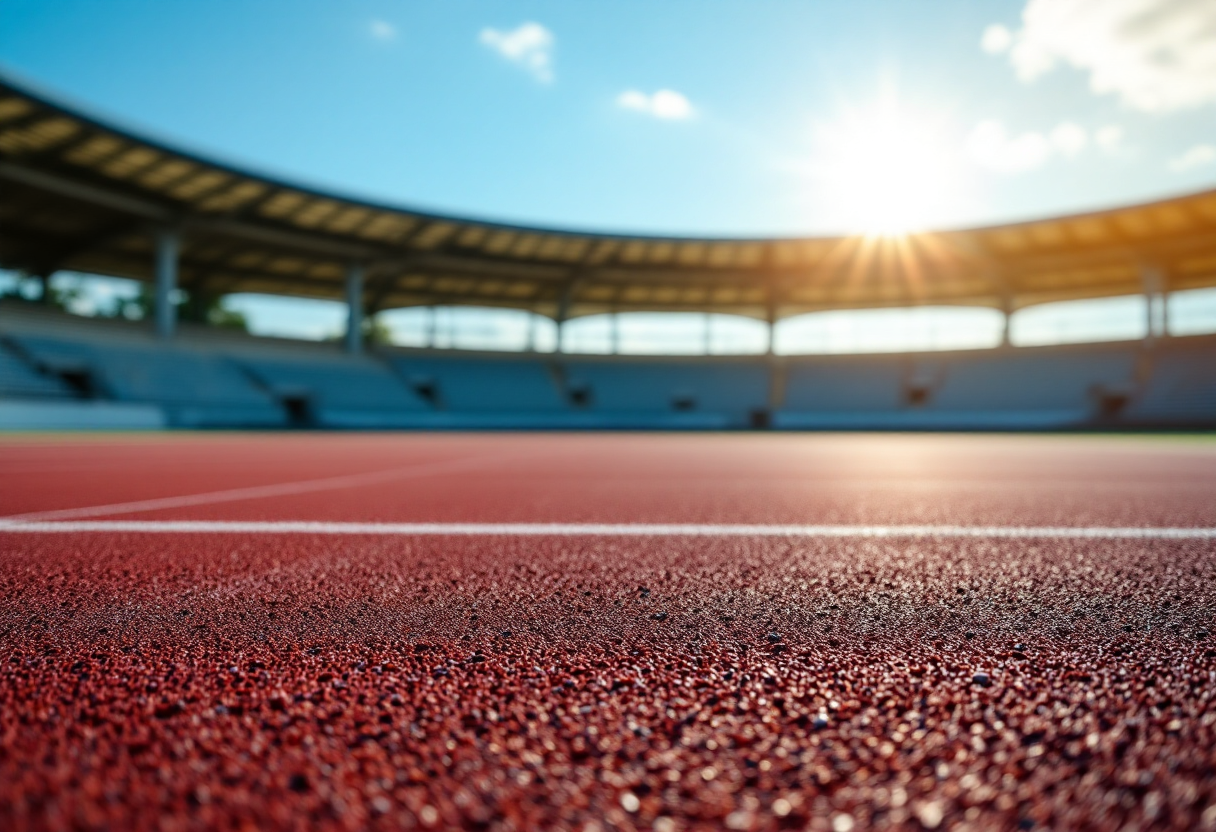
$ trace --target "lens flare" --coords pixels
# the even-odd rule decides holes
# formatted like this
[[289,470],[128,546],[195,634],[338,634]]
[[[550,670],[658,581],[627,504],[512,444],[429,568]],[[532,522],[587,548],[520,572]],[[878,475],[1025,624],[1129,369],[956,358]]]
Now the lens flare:
[[959,205],[959,176],[957,159],[942,119],[912,111],[894,102],[885,102],[871,108],[848,111],[835,121],[816,131],[817,145],[814,170],[837,222],[850,231],[885,236],[896,236],[923,229],[940,222]]

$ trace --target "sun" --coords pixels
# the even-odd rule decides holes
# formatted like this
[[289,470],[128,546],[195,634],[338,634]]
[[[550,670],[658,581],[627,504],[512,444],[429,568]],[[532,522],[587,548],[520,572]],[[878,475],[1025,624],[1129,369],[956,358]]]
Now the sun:
[[944,121],[930,114],[918,113],[889,100],[865,109],[849,110],[816,132],[815,178],[835,222],[849,231],[875,235],[894,236],[924,229],[942,221],[958,206],[959,176],[957,158]]

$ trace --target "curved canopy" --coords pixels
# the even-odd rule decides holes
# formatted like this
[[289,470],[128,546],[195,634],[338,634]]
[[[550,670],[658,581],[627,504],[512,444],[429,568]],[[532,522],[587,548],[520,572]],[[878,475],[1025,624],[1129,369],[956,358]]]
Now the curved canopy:
[[167,226],[181,230],[180,286],[212,293],[250,292],[342,299],[344,273],[351,263],[361,263],[367,276],[365,302],[370,311],[419,305],[494,306],[529,310],[559,319],[611,311],[689,311],[732,313],[773,320],[810,311],[924,305],[964,305],[1014,309],[1045,302],[1133,294],[1143,291],[1146,266],[1171,290],[1216,286],[1216,191],[1117,209],[999,226],[901,236],[744,239],[633,237],[513,226],[379,205],[282,182],[174,149],[89,117],[0,76],[0,266],[46,274],[63,268],[151,281],[154,231]]

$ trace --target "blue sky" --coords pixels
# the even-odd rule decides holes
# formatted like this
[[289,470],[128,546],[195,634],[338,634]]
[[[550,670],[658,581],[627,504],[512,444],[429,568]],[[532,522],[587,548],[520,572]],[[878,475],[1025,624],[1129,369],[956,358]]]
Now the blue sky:
[[[351,0],[0,0],[0,66],[47,91],[168,142],[289,179],[406,206],[511,222],[606,231],[719,236],[789,235],[970,226],[1133,202],[1216,186],[1216,3],[1211,0],[751,0],[566,2]],[[829,313],[785,326],[788,351],[988,346],[999,338],[999,323],[987,310]],[[1015,343],[1134,337],[1143,329],[1143,300],[1132,298],[1020,312],[1014,322]],[[316,338],[339,332],[344,312],[337,303],[235,296],[257,332]],[[441,313],[438,339],[467,346],[523,345],[528,323],[503,312]],[[698,350],[704,342],[703,321],[663,315],[622,324],[621,345],[628,351]],[[1216,292],[1173,300],[1180,332],[1216,329]],[[722,320],[711,336],[720,351],[759,349],[764,337],[751,322]],[[599,351],[608,344],[608,321],[576,321],[572,346]],[[429,312],[404,310],[388,316],[402,342],[419,343]],[[135,289],[115,283],[93,286],[93,305]],[[540,323],[537,343],[552,345],[551,324]]]
[[797,234],[857,230],[872,222],[875,205],[891,205],[896,221],[942,227],[995,222],[1162,196],[1216,185],[1216,67],[1211,56],[1216,7],[1210,0],[877,0],[845,2],[460,2],[228,0],[0,0],[0,64],[22,76],[127,124],[223,158],[338,190],[424,208],[519,222],[604,230],[715,235]]

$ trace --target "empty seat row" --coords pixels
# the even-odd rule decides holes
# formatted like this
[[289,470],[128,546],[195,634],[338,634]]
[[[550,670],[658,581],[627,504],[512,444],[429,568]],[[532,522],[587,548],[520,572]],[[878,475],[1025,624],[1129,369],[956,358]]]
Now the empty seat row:
[[22,334],[10,337],[41,370],[72,381],[83,393],[113,401],[156,404],[164,408],[172,424],[183,426],[271,426],[283,423],[282,412],[270,396],[256,387],[238,365],[222,356],[195,352],[189,349],[155,342],[119,341],[71,341],[60,335],[46,336]]
[[0,342],[0,397],[50,399],[71,399],[76,397],[75,390],[57,374],[40,370],[18,351],[15,345]]
[[1216,345],[1210,342],[1203,344],[1170,344],[1162,347],[1155,356],[1142,389],[1129,403],[1124,416],[1128,422],[1151,424],[1169,423],[1185,426],[1211,427],[1216,422]]
[[181,336],[170,342],[155,339],[145,327],[123,322],[80,321],[44,313],[16,320],[0,311],[0,396],[10,398],[93,398],[161,406],[171,424],[186,426],[268,426],[292,424],[340,427],[740,427],[772,421],[777,427],[1040,428],[1103,424],[1216,425],[1216,338],[1172,339],[1147,352],[1135,343],[928,354],[780,358],[663,358],[530,355],[446,355],[390,349],[362,355],[347,355],[335,344],[297,343],[184,327]]
[[554,413],[567,410],[570,404],[561,393],[547,362],[534,358],[446,358],[391,355],[389,360],[398,373],[418,395],[423,397],[438,409],[462,412]]

